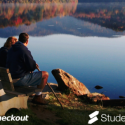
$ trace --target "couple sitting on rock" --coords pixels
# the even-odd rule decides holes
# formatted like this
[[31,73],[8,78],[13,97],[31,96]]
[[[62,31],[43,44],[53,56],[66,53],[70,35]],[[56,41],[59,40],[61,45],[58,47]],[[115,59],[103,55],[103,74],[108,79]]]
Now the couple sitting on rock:
[[44,71],[41,71],[33,72],[34,70],[39,68],[38,64],[36,63],[27,47],[29,40],[29,35],[26,33],[21,33],[19,36],[19,40],[13,45],[11,47],[8,51],[6,63],[6,68],[9,68],[13,81],[14,86],[38,86],[36,87],[42,90],[40,92],[36,92],[36,94],[33,99],[32,102],[39,104],[47,104],[45,100],[42,97],[42,91],[46,84],[48,79],[48,72]]

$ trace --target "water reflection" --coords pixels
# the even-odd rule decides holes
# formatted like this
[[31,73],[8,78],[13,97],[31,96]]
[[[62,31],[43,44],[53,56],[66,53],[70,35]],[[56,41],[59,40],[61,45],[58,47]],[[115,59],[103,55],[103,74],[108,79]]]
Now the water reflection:
[[59,16],[61,17],[64,16],[71,14],[69,13],[74,13],[76,9],[78,3],[74,2],[69,4],[67,3],[51,3],[37,4],[33,3],[29,4],[21,4],[23,3],[17,4],[0,4],[0,27],[3,28],[10,26],[14,26],[18,27],[20,25],[24,24],[29,25],[36,22],[41,22],[39,21],[45,20]]
[[75,17],[82,20],[94,23],[95,24],[101,25],[101,26],[109,28],[115,31],[124,31],[125,29],[125,4],[124,2],[122,3],[117,2],[113,3],[108,3],[104,2],[106,3],[94,3],[94,4],[92,3],[80,4],[77,6],[77,10],[76,11],[74,15],[73,13],[73,17]]
[[83,4],[79,3],[79,5],[77,0],[70,0],[69,2],[59,3],[54,2],[44,3],[36,4],[38,3],[23,4],[25,3],[7,4],[0,4],[0,37],[6,37],[10,36],[17,35],[21,32],[28,32],[30,35],[35,36],[43,36],[51,34],[70,34],[80,36],[97,36],[112,37],[115,35],[123,35],[125,34],[124,29],[125,31],[125,4],[124,2],[120,3],[119,2],[109,3],[85,3]]

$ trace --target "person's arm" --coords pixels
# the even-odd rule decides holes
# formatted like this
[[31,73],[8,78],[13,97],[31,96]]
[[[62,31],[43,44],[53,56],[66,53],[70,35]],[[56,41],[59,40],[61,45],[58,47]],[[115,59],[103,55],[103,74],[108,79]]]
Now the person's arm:
[[32,56],[30,50],[28,53],[27,51],[24,55],[24,58],[25,64],[27,71],[34,71],[36,68],[36,63]]
[[3,66],[6,67],[6,64],[8,51],[5,51],[3,55],[4,56],[3,59]]
[[0,56],[1,60],[0,58],[1,62],[2,63],[0,63],[2,67],[6,67],[6,62],[7,58],[8,50],[3,50],[2,52],[1,50]]
[[40,70],[39,69],[39,66],[36,62],[36,69]]

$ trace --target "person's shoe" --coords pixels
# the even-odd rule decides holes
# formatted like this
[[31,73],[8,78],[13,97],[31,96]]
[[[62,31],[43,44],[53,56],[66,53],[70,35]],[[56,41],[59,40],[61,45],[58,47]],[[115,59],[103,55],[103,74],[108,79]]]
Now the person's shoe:
[[32,98],[32,102],[36,104],[46,105],[49,104],[45,101],[46,100],[42,98],[42,95],[35,95],[33,99]]
[[34,97],[35,95],[35,93],[32,94],[28,96],[30,97]]

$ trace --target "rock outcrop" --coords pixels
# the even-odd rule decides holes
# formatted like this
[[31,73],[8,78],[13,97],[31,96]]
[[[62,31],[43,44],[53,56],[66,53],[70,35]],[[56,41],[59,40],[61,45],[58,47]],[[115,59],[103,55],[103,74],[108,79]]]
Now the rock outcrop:
[[67,88],[71,89],[72,92],[73,90],[74,94],[76,94],[78,96],[83,95],[90,94],[90,92],[84,84],[79,81],[74,77],[68,73],[61,69],[55,69],[51,71],[53,72],[52,73],[56,80],[58,84],[58,88],[61,90],[66,90]]
[[83,98],[85,98],[93,102],[97,102],[103,100],[109,100],[111,99],[103,94],[99,93],[94,92],[96,93],[90,93],[86,95],[83,95]]

